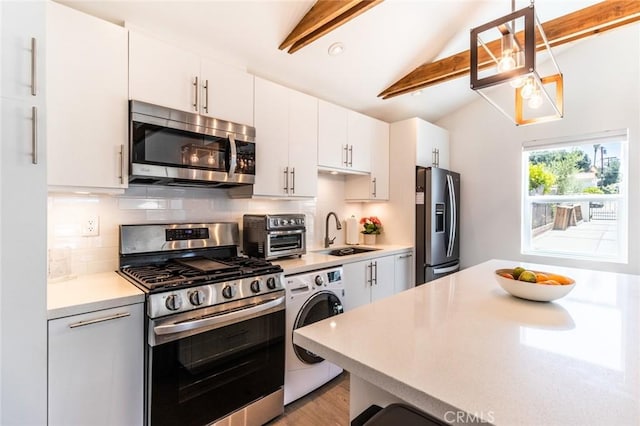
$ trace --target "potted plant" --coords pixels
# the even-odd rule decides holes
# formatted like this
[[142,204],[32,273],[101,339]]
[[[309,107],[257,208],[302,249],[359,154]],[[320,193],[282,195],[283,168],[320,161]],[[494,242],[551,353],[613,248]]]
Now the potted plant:
[[374,245],[376,242],[376,235],[380,234],[382,230],[382,224],[379,218],[375,216],[368,217],[364,217],[360,219],[360,224],[363,225],[363,229],[361,232],[364,236],[364,241],[365,245]]

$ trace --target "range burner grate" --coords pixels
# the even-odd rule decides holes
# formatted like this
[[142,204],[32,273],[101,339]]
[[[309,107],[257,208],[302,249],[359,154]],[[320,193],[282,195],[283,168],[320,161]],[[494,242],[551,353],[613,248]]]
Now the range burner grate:
[[[148,289],[153,290],[207,284],[270,273],[280,272],[281,268],[267,261],[260,259],[241,257],[235,257],[222,260],[201,258],[176,259],[157,264],[122,267],[121,272],[130,277],[136,282]],[[210,265],[217,264],[217,269],[208,271],[198,266],[207,265],[207,261]],[[188,265],[192,263],[195,267]]]

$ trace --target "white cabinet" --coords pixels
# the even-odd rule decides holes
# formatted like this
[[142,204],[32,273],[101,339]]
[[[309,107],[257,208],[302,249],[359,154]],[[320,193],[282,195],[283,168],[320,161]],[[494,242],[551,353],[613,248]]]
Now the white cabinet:
[[433,167],[433,149],[438,147],[440,154],[440,167],[449,169],[449,131],[418,118],[412,118],[390,124],[389,175],[389,184],[392,201],[386,207],[386,214],[395,220],[385,222],[385,234],[394,236],[395,244],[415,245],[415,190],[416,166]]
[[256,180],[253,189],[253,195],[285,197],[314,197],[317,192],[317,111],[318,99],[257,77],[255,81],[256,160],[258,165]]
[[47,178],[50,189],[57,187],[74,187],[122,190],[128,186],[127,167],[128,137],[127,32],[124,28],[50,1],[47,5],[47,64],[46,79],[48,83],[47,102],[48,118],[47,122],[48,160]]
[[201,109],[202,114],[241,124],[254,125],[254,79],[253,75],[231,66],[202,58],[200,66],[201,83],[204,90],[202,94]]
[[415,139],[416,153],[416,165],[425,167],[429,167],[433,166],[448,169],[449,167],[449,131],[425,121],[418,119],[412,119],[411,125],[415,127],[416,141]]
[[343,266],[343,280],[345,288],[345,294],[343,302],[345,311],[347,311],[383,298],[390,296],[394,294],[394,281],[395,277],[394,264],[394,256],[386,256],[368,260],[345,264]]
[[45,90],[46,3],[39,1],[0,1],[0,25],[2,32],[0,39],[1,84],[0,99],[0,197],[1,201],[0,218],[0,318],[2,341],[0,347],[0,424],[46,425],[47,369],[46,324],[46,241],[47,201],[46,168],[47,160],[45,126],[46,115]]
[[253,108],[253,76],[240,69],[205,58],[195,53],[164,42],[134,31],[129,32],[129,90],[130,98],[175,109],[197,113],[237,123],[250,125],[254,125]]
[[415,266],[414,261],[413,252],[408,252],[395,255],[395,265],[394,294],[408,289],[414,287],[414,270]]
[[367,148],[370,158],[371,171],[370,175],[350,175],[346,177],[345,184],[345,199],[355,201],[383,201],[389,199],[389,124],[379,120],[368,118],[368,122],[371,127],[370,136],[371,146]]
[[143,303],[138,303],[49,321],[49,425],[142,425],[143,419],[144,333]]
[[199,103],[196,99],[200,90],[200,81],[196,84],[196,78],[199,78],[200,58],[194,53],[160,41],[134,31],[129,31],[129,98],[180,110],[195,112],[199,112]]
[[373,119],[366,116],[334,104],[319,100],[318,115],[318,165],[325,169],[356,173],[366,173],[370,171],[370,147],[373,135]]
[[348,167],[356,171],[368,172],[371,168],[370,160],[372,147],[374,143],[375,123],[375,119],[354,111],[349,110],[347,114],[347,136],[349,159]]

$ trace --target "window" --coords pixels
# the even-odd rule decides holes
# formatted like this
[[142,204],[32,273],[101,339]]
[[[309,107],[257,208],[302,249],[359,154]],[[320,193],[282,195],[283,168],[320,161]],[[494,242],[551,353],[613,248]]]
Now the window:
[[550,256],[627,263],[627,130],[621,130],[581,136],[569,139],[537,140],[523,143],[523,168],[522,253]]

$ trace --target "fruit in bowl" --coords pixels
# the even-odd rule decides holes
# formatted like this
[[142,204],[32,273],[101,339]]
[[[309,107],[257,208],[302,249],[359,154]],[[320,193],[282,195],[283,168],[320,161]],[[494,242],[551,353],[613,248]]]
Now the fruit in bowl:
[[558,299],[566,295],[574,288],[575,284],[574,280],[566,276],[550,272],[527,270],[521,267],[500,269],[495,271],[495,278],[503,289],[514,296],[525,299],[536,301],[550,301]]

